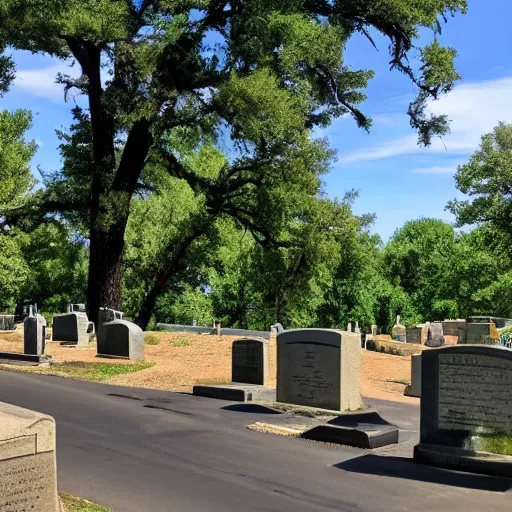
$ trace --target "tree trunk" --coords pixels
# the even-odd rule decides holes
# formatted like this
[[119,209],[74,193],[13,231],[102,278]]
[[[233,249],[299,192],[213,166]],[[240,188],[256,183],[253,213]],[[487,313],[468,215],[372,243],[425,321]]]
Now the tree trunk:
[[141,329],[145,330],[150,321],[157,300],[165,290],[170,279],[177,273],[185,268],[187,264],[186,257],[187,252],[190,246],[194,241],[207,232],[214,222],[215,215],[211,215],[199,216],[193,219],[186,235],[182,237],[180,241],[175,243],[169,244],[163,252],[163,257],[167,258],[157,275],[152,287],[145,297],[135,321],[135,322]]

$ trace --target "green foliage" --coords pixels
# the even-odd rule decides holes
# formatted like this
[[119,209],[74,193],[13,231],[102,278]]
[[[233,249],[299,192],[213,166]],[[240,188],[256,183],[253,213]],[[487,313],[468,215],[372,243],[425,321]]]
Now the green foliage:
[[59,496],[69,512],[113,512],[111,509],[101,506],[92,503],[87,500],[75,497],[65,493],[60,492]]
[[27,142],[24,137],[31,124],[32,116],[27,111],[19,110],[12,113],[4,110],[0,112],[0,207],[13,207],[18,205],[23,195],[31,188],[34,183],[29,164],[36,150],[35,142]]
[[153,367],[156,363],[145,362],[130,364],[109,363],[89,362],[85,362],[73,361],[75,362],[59,363],[53,364],[47,368],[38,368],[37,372],[46,374],[72,378],[76,379],[98,381],[106,381],[116,376],[136,372]]
[[30,273],[29,267],[24,257],[23,250],[23,246],[26,239],[24,235],[19,233],[0,233],[0,311],[8,309],[12,311],[21,290]]
[[458,225],[473,224],[486,224],[503,238],[509,248],[512,241],[512,226],[510,222],[512,211],[512,125],[500,123],[492,133],[484,135],[479,150],[472,155],[467,163],[459,167],[456,176],[456,185],[459,190],[471,198],[467,200],[453,200],[447,206],[456,216]]

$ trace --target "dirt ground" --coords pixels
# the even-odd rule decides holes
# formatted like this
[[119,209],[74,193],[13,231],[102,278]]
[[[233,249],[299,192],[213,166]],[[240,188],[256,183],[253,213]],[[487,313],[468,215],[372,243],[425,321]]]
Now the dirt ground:
[[[240,337],[203,335],[184,333],[147,333],[158,340],[158,345],[145,345],[145,361],[157,363],[153,367],[134,373],[116,376],[108,383],[130,386],[189,392],[194,384],[216,384],[231,382],[231,347],[233,340]],[[405,383],[410,381],[410,357],[361,350],[361,393],[367,397],[410,403],[419,403],[419,399],[404,396]],[[47,346],[46,353],[52,356],[53,360],[60,363],[75,361],[94,362],[113,362],[114,360],[96,357],[96,343],[91,343],[89,349],[81,349],[62,347],[57,343],[49,342]],[[0,333],[0,351],[19,352],[24,351],[21,332],[13,333]],[[270,378],[266,385],[275,386],[276,360],[275,339],[270,341],[269,350],[270,365],[269,370]],[[115,360],[120,364],[132,364],[128,361]]]

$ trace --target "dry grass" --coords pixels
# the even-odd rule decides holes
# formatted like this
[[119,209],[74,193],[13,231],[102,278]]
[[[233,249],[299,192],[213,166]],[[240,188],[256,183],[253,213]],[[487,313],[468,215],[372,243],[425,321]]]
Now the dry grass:
[[[102,372],[103,380],[110,383],[129,386],[185,392],[190,392],[195,384],[219,384],[231,382],[231,350],[232,342],[240,337],[179,333],[153,333],[147,333],[161,341],[156,345],[145,345],[146,362],[155,364],[154,366],[130,373],[112,375],[116,370]],[[361,350],[361,389],[363,396],[418,404],[419,399],[403,396],[406,381],[410,381],[410,356],[401,357]],[[77,367],[77,362],[88,363],[105,363],[116,367],[135,364],[126,360],[115,360],[96,357],[96,346],[93,342],[88,349],[81,349],[62,347],[57,343],[48,343],[46,352],[51,355],[56,363],[65,363],[56,367],[62,369],[70,363],[69,377]],[[19,333],[0,333],[0,351],[22,352],[24,347]],[[266,385],[273,388],[276,384],[276,347],[275,338],[269,342],[269,378]],[[22,371],[40,371],[40,368],[24,367]]]

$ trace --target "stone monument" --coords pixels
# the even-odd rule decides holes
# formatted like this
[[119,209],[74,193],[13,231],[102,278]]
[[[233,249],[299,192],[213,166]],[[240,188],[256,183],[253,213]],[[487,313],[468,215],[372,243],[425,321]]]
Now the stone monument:
[[268,357],[268,341],[264,339],[254,338],[244,338],[246,339],[235,340],[232,345],[232,381],[235,383],[243,383],[260,385],[264,385],[268,379],[268,368],[269,364]]
[[15,319],[14,315],[0,315],[0,331],[6,331],[15,330]]
[[419,398],[421,395],[421,354],[412,354],[411,357],[411,385],[407,386],[404,392],[405,395]]
[[297,329],[283,332],[277,336],[277,401],[339,411],[356,410],[363,406],[360,391],[360,335],[336,330],[320,329]]
[[434,322],[429,324],[428,331],[427,341],[426,341],[425,345],[429,347],[440,347],[444,345],[445,341],[443,331],[443,327],[441,322]]
[[418,462],[472,472],[479,472],[512,478],[512,459],[511,455],[512,423],[512,351],[501,347],[466,345],[453,345],[434,350],[423,351],[422,357],[420,444],[415,447],[414,458]]
[[60,508],[57,493],[55,443],[55,422],[52,417],[4,403],[0,403],[0,512],[19,512],[32,510],[36,512],[59,512]]
[[24,321],[24,354],[37,355],[39,356],[44,355],[45,350],[46,330],[47,323],[45,318],[39,314],[34,315],[33,311],[31,306],[29,316],[26,317]]
[[66,344],[73,344],[82,347],[87,347],[89,343],[88,324],[88,319],[86,314],[82,312],[73,312],[71,313],[67,313],[55,315],[53,319],[53,331],[52,340],[55,341],[66,342]]
[[400,324],[400,317],[399,314],[396,318],[396,322],[392,329],[392,341],[406,342],[406,328],[404,325]]
[[99,344],[103,334],[103,325],[109,322],[116,320],[122,320],[125,315],[121,312],[113,309],[107,308],[100,308],[99,313],[98,320],[97,337],[97,341]]
[[114,320],[102,325],[102,337],[98,339],[97,350],[98,355],[123,358],[127,358],[131,360],[141,361],[144,360],[144,334],[141,328],[135,324],[131,322],[123,320]]

